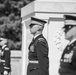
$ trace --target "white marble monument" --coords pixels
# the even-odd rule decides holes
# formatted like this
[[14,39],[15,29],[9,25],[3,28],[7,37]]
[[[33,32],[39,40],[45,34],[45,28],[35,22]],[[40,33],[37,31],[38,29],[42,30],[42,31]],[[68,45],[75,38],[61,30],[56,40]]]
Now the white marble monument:
[[23,40],[22,47],[23,55],[22,59],[23,57],[22,61],[23,65],[22,63],[22,75],[27,75],[27,65],[25,64],[28,64],[28,48],[27,48],[29,44],[29,43],[31,40],[32,35],[30,33],[28,27],[29,22],[30,24],[30,17],[33,16],[37,18],[39,18],[47,21],[47,25],[46,23],[43,34],[46,38],[48,40],[49,46],[49,63],[50,61],[49,66],[50,64],[49,69],[49,71],[50,75],[59,75],[58,71],[59,67],[59,63],[60,65],[59,61],[63,50],[68,42],[68,41],[65,40],[64,35],[64,34],[61,28],[64,26],[64,22],[63,15],[66,14],[76,14],[76,0],[37,0],[23,7],[21,10],[22,23],[23,25],[22,24],[23,30],[23,38],[22,42]]

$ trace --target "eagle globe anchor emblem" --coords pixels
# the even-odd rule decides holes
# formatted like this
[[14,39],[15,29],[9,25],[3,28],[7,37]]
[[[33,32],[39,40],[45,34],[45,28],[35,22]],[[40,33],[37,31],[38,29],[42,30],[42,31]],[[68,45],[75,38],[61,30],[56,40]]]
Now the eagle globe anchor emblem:
[[30,48],[30,51],[33,52],[34,52],[34,46],[33,44]]

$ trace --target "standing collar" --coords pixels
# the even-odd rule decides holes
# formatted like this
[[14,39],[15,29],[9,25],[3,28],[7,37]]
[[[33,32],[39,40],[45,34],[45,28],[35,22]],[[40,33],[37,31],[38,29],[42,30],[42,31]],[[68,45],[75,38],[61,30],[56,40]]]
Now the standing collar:
[[4,45],[3,44],[2,49],[6,47],[6,45]]
[[70,45],[74,42],[76,41],[76,38],[72,40],[69,44]]
[[35,34],[34,39],[40,35],[41,35],[41,33],[36,35]]

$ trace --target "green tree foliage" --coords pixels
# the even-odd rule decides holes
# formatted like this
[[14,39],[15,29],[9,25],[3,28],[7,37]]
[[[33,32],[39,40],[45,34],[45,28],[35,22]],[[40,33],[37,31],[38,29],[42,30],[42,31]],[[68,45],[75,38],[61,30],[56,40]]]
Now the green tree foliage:
[[22,32],[21,17],[21,8],[31,2],[35,0],[0,0],[0,36],[4,37],[8,39],[8,45],[11,50],[21,50],[22,38]]

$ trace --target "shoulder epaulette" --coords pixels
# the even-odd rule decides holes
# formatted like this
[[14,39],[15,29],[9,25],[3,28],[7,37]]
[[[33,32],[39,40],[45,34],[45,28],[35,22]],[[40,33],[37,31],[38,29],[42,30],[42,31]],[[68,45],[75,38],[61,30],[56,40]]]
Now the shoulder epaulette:
[[44,42],[45,41],[44,38],[39,38],[38,41],[40,42]]

